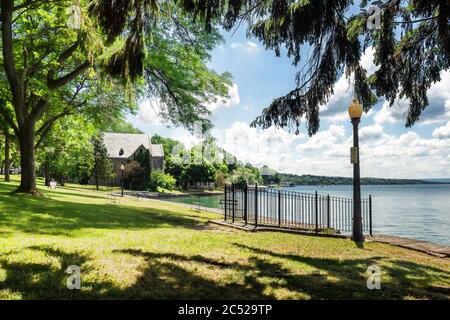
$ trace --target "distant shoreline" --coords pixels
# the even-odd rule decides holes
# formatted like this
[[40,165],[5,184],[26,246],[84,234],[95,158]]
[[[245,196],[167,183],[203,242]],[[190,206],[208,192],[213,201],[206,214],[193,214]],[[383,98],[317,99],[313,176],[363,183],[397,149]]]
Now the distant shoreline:
[[[362,186],[411,186],[430,185],[450,185],[450,182],[428,183],[430,182],[426,183],[376,183],[361,183]],[[279,187],[286,188],[294,187],[309,186],[353,186],[353,184],[298,184],[294,185],[278,185],[274,186],[272,185],[269,187],[281,188]]]
[[[271,175],[263,175],[263,181],[265,185],[272,187],[293,187],[297,186],[336,185],[352,185],[354,180],[350,177],[332,177],[328,176],[300,175],[280,173],[276,173]],[[398,179],[380,178],[366,177],[361,179],[361,185],[443,185],[450,184],[450,179]]]

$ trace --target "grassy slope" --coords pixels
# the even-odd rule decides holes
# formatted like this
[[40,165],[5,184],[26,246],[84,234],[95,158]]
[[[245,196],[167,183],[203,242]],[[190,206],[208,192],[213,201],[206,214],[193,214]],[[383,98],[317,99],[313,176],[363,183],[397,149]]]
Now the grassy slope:
[[[448,259],[439,259],[415,252],[382,244],[366,244],[365,249],[358,249],[348,240],[311,237],[278,233],[249,233],[206,225],[206,221],[216,215],[191,211],[185,208],[149,200],[140,202],[122,198],[120,205],[111,204],[106,193],[74,185],[52,191],[43,188],[46,198],[41,199],[9,194],[15,184],[0,183],[0,299],[61,298],[223,298],[227,299],[280,298],[320,299],[325,298],[450,298],[450,263]],[[366,268],[374,263],[380,265],[383,273],[381,290],[369,291],[366,287]],[[63,270],[74,264],[82,267],[82,290],[68,290],[65,285],[67,276]]]

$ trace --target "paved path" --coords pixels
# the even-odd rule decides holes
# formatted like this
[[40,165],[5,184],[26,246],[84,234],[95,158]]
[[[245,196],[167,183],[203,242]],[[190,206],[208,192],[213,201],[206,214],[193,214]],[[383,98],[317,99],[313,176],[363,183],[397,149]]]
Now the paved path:
[[208,222],[219,225],[230,227],[241,230],[246,231],[254,232],[259,231],[265,231],[278,232],[293,233],[302,235],[317,236],[322,237],[345,238],[350,238],[344,235],[338,234],[334,234],[316,233],[313,229],[299,228],[286,228],[274,226],[267,226],[261,225],[256,228],[250,224],[245,224],[240,222],[236,222],[219,220],[209,220]]
[[219,214],[223,216],[223,209],[211,208],[195,204],[190,204],[178,202],[170,201],[162,199],[151,199],[158,201],[174,205],[183,206],[181,207],[186,207],[193,210],[204,211]]
[[385,243],[397,246],[414,250],[426,253],[434,256],[443,257],[450,257],[450,247],[445,245],[436,244],[424,241],[413,239],[394,236],[382,235],[375,235],[372,237],[367,238],[367,242],[378,242]]

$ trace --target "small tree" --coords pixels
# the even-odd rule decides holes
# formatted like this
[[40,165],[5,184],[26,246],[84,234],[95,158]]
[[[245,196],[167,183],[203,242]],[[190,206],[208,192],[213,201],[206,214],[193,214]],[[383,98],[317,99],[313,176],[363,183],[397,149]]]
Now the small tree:
[[158,191],[158,188],[162,188],[170,190],[173,190],[176,184],[176,179],[172,176],[169,174],[167,174],[160,170],[155,170],[150,174],[150,178],[149,189],[152,191]]
[[220,171],[219,170],[216,174],[216,181],[215,179],[216,188],[224,188],[224,187],[226,183],[226,178],[224,173]]
[[142,182],[145,171],[145,169],[136,161],[132,161],[124,165],[124,176],[127,182],[128,189],[132,189],[135,184],[135,182],[137,182],[141,181],[140,185],[142,186]]
[[99,188],[99,179],[103,178],[110,177],[112,173],[112,162],[109,160],[107,150],[104,144],[103,138],[103,134],[98,134],[93,136],[92,140],[94,156],[94,161],[93,174],[95,181],[97,191]]
[[231,177],[231,182],[237,185],[254,184],[263,182],[262,181],[262,179],[259,173],[255,170],[246,166],[244,167],[240,167],[236,169],[233,173]]
[[150,162],[150,154],[149,150],[142,148],[139,152],[135,153],[133,157],[133,162],[137,162],[142,170],[140,170],[139,175],[140,173],[138,182],[140,183],[140,188],[144,188],[148,185],[149,181],[149,176],[151,171]]

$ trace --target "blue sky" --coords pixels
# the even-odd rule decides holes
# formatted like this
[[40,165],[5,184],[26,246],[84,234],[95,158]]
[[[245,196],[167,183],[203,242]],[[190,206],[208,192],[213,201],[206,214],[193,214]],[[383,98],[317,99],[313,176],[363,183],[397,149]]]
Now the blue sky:
[[[335,93],[328,104],[321,107],[321,125],[319,133],[310,139],[306,134],[305,127],[298,136],[285,130],[272,128],[265,131],[254,129],[248,126],[274,98],[284,95],[295,87],[295,75],[299,67],[295,67],[284,54],[278,59],[272,51],[265,50],[261,43],[254,39],[246,39],[245,28],[241,27],[234,34],[223,32],[225,42],[214,49],[209,67],[219,72],[228,71],[232,73],[234,85],[230,90],[230,99],[225,103],[218,103],[211,107],[213,114],[212,118],[215,128],[213,132],[220,144],[243,161],[248,161],[259,166],[266,164],[282,172],[301,174],[309,174],[343,176],[350,176],[349,149],[351,145],[351,128],[346,111],[352,97],[351,90],[348,85],[348,79],[341,78],[335,86]],[[409,129],[404,127],[404,118],[407,102],[399,101],[390,109],[382,98],[369,114],[363,116],[361,124],[361,167],[363,176],[405,178],[431,178],[450,177],[450,102],[450,72],[443,72],[441,82],[434,85],[429,92],[430,105],[417,125]],[[168,128],[159,121],[154,108],[147,103],[142,105],[140,113],[136,116],[129,116],[129,120],[137,127],[149,134],[158,134],[177,139],[186,144],[193,143],[194,139],[184,129]],[[369,48],[360,62],[370,72],[377,70],[373,63],[373,50]]]

